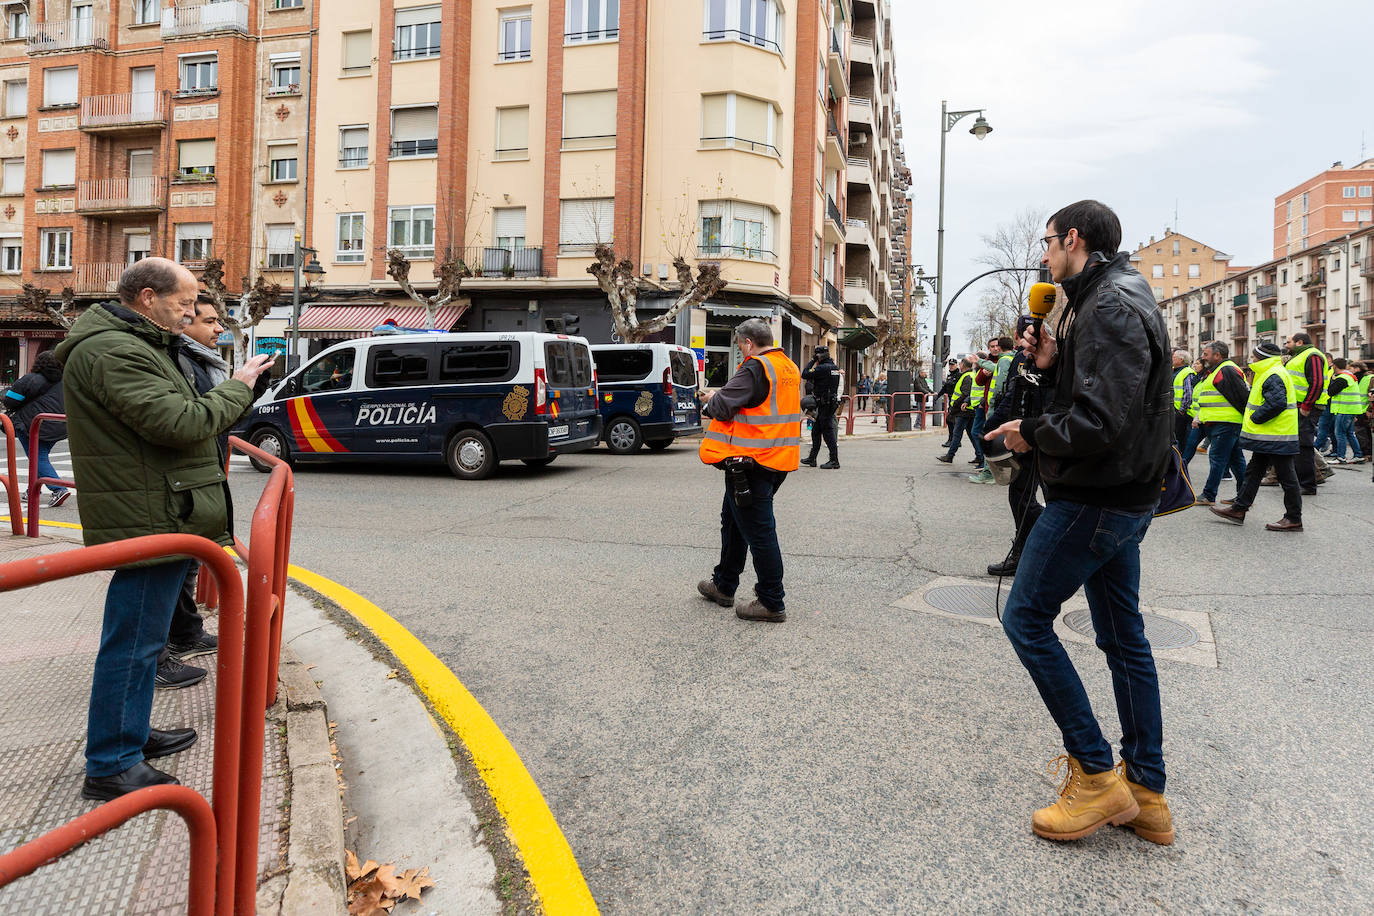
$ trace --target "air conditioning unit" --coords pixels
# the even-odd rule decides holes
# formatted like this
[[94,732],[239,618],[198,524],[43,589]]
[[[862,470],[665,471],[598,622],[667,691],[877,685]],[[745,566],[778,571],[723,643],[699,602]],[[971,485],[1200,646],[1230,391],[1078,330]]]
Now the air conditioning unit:
[[866,144],[869,142],[870,136],[866,133],[857,131],[851,134],[851,140],[853,144],[861,146]]

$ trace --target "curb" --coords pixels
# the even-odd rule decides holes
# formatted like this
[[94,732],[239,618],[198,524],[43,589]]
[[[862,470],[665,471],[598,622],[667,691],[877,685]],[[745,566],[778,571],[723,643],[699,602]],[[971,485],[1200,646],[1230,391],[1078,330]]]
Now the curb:
[[277,726],[285,726],[289,778],[288,811],[289,837],[286,870],[259,883],[256,901],[257,913],[284,916],[345,915],[346,885],[344,873],[344,834],[337,778],[331,753],[326,704],[308,669],[292,648],[283,644],[280,655],[277,703],[267,711],[267,720]]

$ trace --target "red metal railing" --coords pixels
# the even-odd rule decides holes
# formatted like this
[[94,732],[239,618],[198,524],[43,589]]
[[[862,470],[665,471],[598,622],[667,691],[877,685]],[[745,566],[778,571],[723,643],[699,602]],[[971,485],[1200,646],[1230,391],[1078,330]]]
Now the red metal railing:
[[[857,419],[870,418],[886,424],[886,432],[896,432],[896,417],[901,416],[913,416],[913,429],[923,430],[929,428],[937,421],[942,426],[946,407],[938,406],[941,399],[933,395],[915,391],[909,392],[866,393],[842,396],[841,403],[847,402],[847,409],[844,413],[846,427],[845,435],[854,435],[854,424]],[[894,399],[904,395],[911,396],[912,409],[897,411],[891,409]],[[872,411],[862,409],[856,413],[855,406],[861,400],[866,402],[864,407],[873,407]],[[878,410],[881,405],[884,409]]]
[[[208,916],[212,907],[216,916],[252,914],[255,904],[264,727],[262,714],[275,699],[276,656],[279,652],[294,501],[293,476],[287,464],[235,438],[228,439],[230,449],[256,457],[274,466],[253,515],[249,544],[236,539],[235,552],[247,562],[247,595],[236,564],[227,552],[207,539],[188,535],[152,535],[0,565],[0,592],[160,557],[185,556],[198,560],[211,576],[201,578],[219,610],[212,814],[208,825],[184,794],[200,797],[185,787],[176,798],[146,790],[125,796],[0,857],[0,886],[144,811],[169,806],[186,817],[192,829],[191,916]],[[30,460],[30,530],[36,537],[38,505],[34,495],[41,484],[51,482],[74,486],[71,482],[39,478]],[[194,874],[198,861],[218,866],[207,893],[205,876]],[[16,478],[12,431],[7,418],[0,417],[10,435],[9,483]],[[38,421],[65,419],[61,414],[36,416],[30,434],[35,450]],[[206,828],[213,834],[212,848],[206,850]],[[12,496],[12,519],[20,517]]]
[[29,426],[27,502],[28,508],[28,519],[27,536],[32,537],[39,537],[39,519],[40,509],[38,496],[43,484],[54,484],[75,489],[75,482],[58,478],[42,478],[38,476],[37,461],[40,427],[44,422],[65,420],[65,414],[43,413],[34,417]]
[[5,486],[12,535],[19,536],[24,533],[21,506],[19,498],[19,486],[15,442],[16,434],[11,419],[6,415],[0,413],[0,427],[6,436],[6,456],[5,475],[0,480]]

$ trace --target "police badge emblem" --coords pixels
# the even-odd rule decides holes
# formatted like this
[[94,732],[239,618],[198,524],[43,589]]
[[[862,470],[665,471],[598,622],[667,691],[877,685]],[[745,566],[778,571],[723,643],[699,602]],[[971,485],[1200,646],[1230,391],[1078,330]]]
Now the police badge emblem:
[[640,416],[647,416],[652,412],[653,406],[653,397],[650,392],[645,391],[640,394],[634,408],[636,413]]
[[522,386],[517,385],[505,398],[503,404],[503,413],[507,419],[514,421],[523,419],[528,410],[528,404],[529,390]]

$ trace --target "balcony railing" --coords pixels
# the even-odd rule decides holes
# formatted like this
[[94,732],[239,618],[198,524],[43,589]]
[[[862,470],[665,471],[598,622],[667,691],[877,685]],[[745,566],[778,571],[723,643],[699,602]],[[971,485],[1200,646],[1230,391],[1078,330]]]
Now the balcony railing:
[[1374,343],[1369,343],[1361,345],[1360,349],[1360,359],[1365,360],[1374,359]]
[[1318,309],[1309,311],[1306,315],[1304,323],[1304,327],[1314,327],[1324,325],[1326,321],[1323,311]]
[[119,278],[126,267],[125,263],[109,262],[86,262],[75,264],[73,288],[77,294],[102,294],[116,292]]
[[78,210],[86,212],[95,211],[147,210],[163,209],[166,205],[166,179],[160,175],[147,177],[82,180],[78,187]]
[[843,312],[843,306],[840,294],[837,289],[831,281],[825,279],[824,284],[824,299],[826,304],[834,308],[839,311]]
[[27,49],[30,54],[94,47],[109,48],[109,21],[107,16],[91,16],[65,20],[53,20],[31,24],[27,42]]
[[1259,287],[1256,293],[1257,300],[1261,302],[1277,301],[1277,286],[1274,284],[1267,284]]
[[175,37],[227,30],[248,31],[249,19],[249,5],[241,0],[212,0],[212,2],[197,4],[178,4],[163,11],[161,33],[163,37]]
[[827,216],[834,224],[838,228],[843,232],[844,224],[843,217],[840,210],[833,197],[827,195]]
[[533,278],[542,276],[542,247],[518,247],[511,249],[500,247],[470,247],[455,252],[463,261],[473,275],[484,279],[499,278]]
[[1210,302],[1201,304],[1199,312],[1200,317],[1205,318],[1214,315],[1215,311],[1215,304]]
[[1363,277],[1374,277],[1374,255],[1363,259],[1360,266],[1360,275]]
[[1369,320],[1374,319],[1374,301],[1362,303],[1354,303],[1358,308],[1358,318],[1362,320]]
[[1232,298],[1232,306],[1235,308],[1241,308],[1248,307],[1250,303],[1250,297],[1248,293],[1241,293]]
[[1326,285],[1326,272],[1325,268],[1319,268],[1302,282],[1302,289],[1309,289],[1324,288]]
[[142,91],[83,97],[81,101],[80,118],[80,127],[89,130],[112,129],[167,123],[169,100],[167,91]]
[[1256,321],[1255,329],[1257,334],[1276,333],[1277,329],[1277,318],[1265,318]]
[[778,259],[775,252],[766,249],[744,246],[708,243],[698,246],[698,257],[703,260],[732,259],[752,260],[773,263]]

